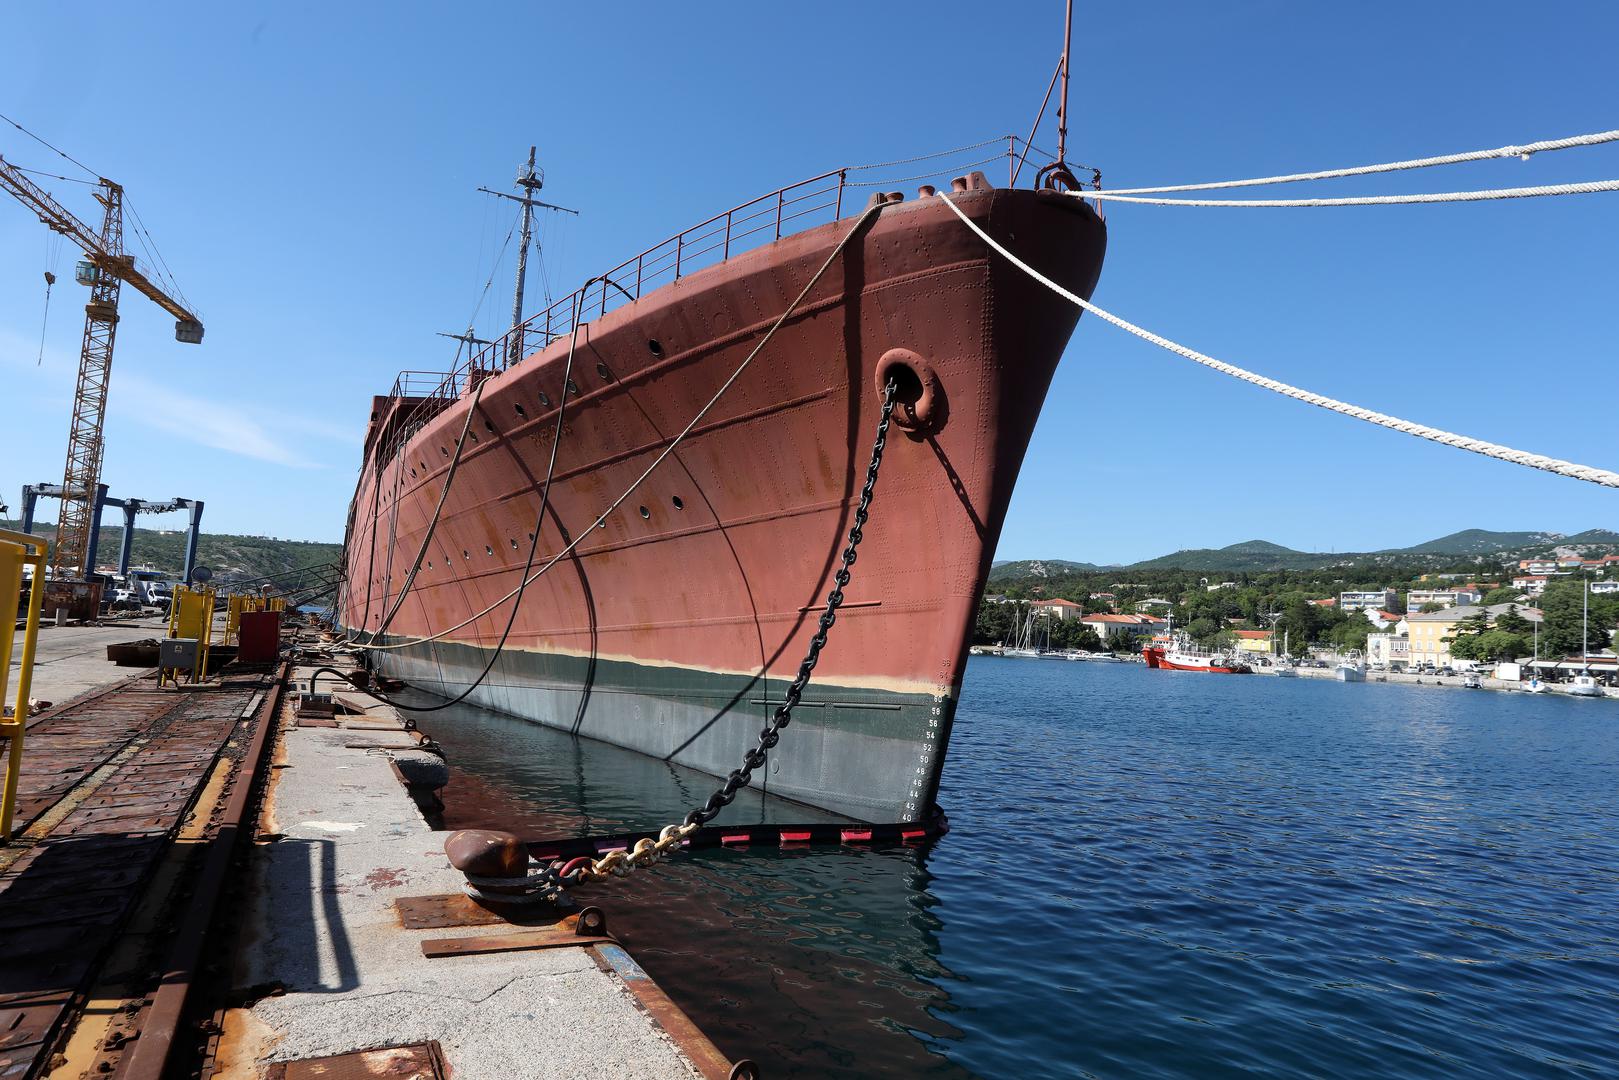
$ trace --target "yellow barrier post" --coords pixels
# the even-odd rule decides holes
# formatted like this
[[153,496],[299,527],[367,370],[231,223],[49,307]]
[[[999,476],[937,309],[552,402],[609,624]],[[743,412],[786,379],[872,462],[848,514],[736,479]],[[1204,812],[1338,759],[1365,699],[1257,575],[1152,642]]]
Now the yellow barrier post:
[[0,613],[11,622],[0,649],[0,703],[5,700],[15,636],[15,617],[20,599],[23,565],[32,564],[33,571],[15,704],[10,718],[0,717],[0,733],[9,737],[10,742],[3,785],[0,789],[0,843],[10,843],[18,783],[21,767],[42,600],[45,582],[45,546],[36,537],[0,529]]
[[239,645],[239,638],[241,618],[244,610],[249,610],[246,606],[247,597],[242,594],[232,594],[227,599],[227,621],[223,640],[227,642],[236,641]]
[[[192,683],[201,682],[206,676],[215,600],[215,590],[193,588],[181,585],[176,588],[171,607],[169,634],[170,639],[185,638],[197,640],[196,666],[192,673]],[[167,669],[160,668],[159,677],[161,684]]]

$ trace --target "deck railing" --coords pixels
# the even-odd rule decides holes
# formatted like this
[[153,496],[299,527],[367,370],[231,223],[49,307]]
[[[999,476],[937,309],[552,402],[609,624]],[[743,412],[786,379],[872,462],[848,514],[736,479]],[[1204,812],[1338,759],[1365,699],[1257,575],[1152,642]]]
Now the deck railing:
[[[1004,158],[1007,162],[1009,184],[1029,156],[1049,157],[1015,136],[1001,136],[962,150],[1001,146],[990,158],[936,165],[928,174],[891,179],[849,179],[886,167],[881,165],[849,166],[810,177],[721,212],[630,257],[474,352],[449,372],[402,371],[394,383],[391,396],[453,401],[469,391],[477,379],[506,370],[557,339],[572,334],[576,320],[586,322],[640,299],[647,292],[793,232],[842,218],[846,202],[870,189],[937,177]],[[910,160],[933,160],[957,156],[960,151],[947,151]],[[379,460],[389,460],[397,445],[389,445]],[[417,411],[418,418],[442,404]]]

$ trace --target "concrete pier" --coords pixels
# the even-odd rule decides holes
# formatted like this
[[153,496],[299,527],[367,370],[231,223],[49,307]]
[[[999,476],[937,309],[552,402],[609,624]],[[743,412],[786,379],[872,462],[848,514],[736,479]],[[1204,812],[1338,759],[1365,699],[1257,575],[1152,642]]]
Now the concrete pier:
[[251,906],[241,914],[234,985],[253,988],[258,1000],[226,1013],[216,1076],[260,1077],[271,1064],[406,1044],[436,1043],[457,1080],[552,1076],[617,1078],[726,1077],[730,1067],[704,1038],[681,1045],[646,1012],[624,973],[584,946],[427,958],[423,941],[511,935],[515,927],[503,923],[406,931],[395,903],[402,898],[461,893],[464,879],[446,860],[443,834],[431,831],[394,768],[393,757],[417,754],[416,744],[387,706],[332,721],[340,726],[297,727],[290,695],[252,861]]
[[[226,669],[208,682],[159,688],[151,673],[106,662],[106,644],[162,634],[158,626],[122,621],[114,626],[53,628],[44,633],[35,688],[58,703],[28,721],[15,841],[0,846],[0,1075],[8,1080],[109,1075],[134,1080],[187,1075],[283,1080],[317,1075],[387,1075],[502,1080],[521,1077],[752,1078],[751,1065],[730,1062],[654,984],[610,930],[566,914],[571,906],[494,910],[470,900],[416,800],[447,774],[391,708],[347,691],[333,693],[336,716],[299,719],[296,711],[310,672],[286,665]],[[437,915],[425,918],[398,903],[413,899]],[[328,675],[319,691],[341,691],[343,681]]]

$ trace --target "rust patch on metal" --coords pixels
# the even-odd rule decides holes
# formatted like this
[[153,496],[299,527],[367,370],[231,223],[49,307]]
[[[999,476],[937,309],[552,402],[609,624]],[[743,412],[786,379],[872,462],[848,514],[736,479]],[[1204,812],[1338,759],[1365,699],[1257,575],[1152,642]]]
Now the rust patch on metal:
[[421,944],[422,953],[427,958],[560,948],[581,947],[600,944],[617,944],[610,936],[581,935],[565,922],[554,927],[472,937],[424,940]]
[[376,1080],[383,1078],[390,1080],[447,1080],[449,1073],[439,1044],[435,1041],[356,1051],[338,1055],[271,1064],[267,1073],[267,1080]]
[[660,1027],[706,1080],[757,1080],[758,1072],[754,1063],[745,1059],[733,1064],[662,990],[619,944],[609,943],[593,947],[590,951],[598,966],[617,975],[632,995],[638,1007]]

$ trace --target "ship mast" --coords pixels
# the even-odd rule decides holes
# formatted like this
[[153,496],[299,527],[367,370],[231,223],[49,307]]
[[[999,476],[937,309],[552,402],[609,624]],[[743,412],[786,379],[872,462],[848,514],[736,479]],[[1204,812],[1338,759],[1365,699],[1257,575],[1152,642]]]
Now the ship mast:
[[1061,164],[1066,164],[1066,145],[1069,92],[1069,60],[1071,49],[1073,0],[1067,0],[1065,11],[1064,45],[1060,65],[1060,76],[1061,88],[1059,105],[1057,113],[1058,127],[1057,162]]
[[515,332],[522,323],[528,251],[532,236],[533,211],[535,207],[578,215],[578,211],[538,200],[533,195],[544,186],[544,173],[536,167],[536,147],[531,145],[526,163],[519,172],[514,184],[524,193],[516,196],[480,186],[479,191],[521,203],[520,244],[517,261],[510,341],[508,347],[508,363],[521,359],[522,337]]
[[536,147],[531,145],[525,169],[518,174],[515,185],[524,192],[525,197],[522,203],[519,250],[517,260],[512,325],[514,332],[522,320],[523,304],[526,281],[527,255],[532,233],[533,197],[536,191],[543,187],[543,181],[537,174],[535,165]]

